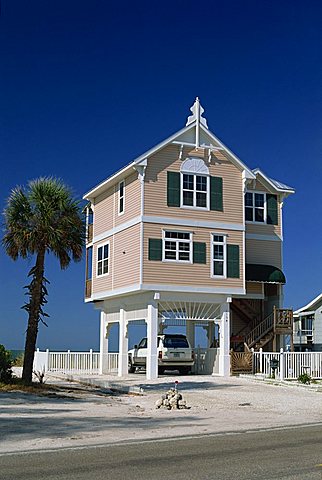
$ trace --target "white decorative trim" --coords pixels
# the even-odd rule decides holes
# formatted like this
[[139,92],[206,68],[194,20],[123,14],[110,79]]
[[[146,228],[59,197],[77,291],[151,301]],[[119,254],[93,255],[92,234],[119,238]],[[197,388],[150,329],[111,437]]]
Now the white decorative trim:
[[239,295],[234,295],[234,298],[251,299],[264,299],[265,297],[266,296],[262,293],[263,294],[255,293],[253,294],[251,293],[246,294],[241,296]]
[[201,227],[206,228],[227,230],[240,231],[244,231],[246,227],[242,224],[236,224],[217,222],[197,220],[180,218],[176,217],[149,216],[144,215],[142,219],[143,222],[152,223],[162,224],[183,226],[192,228]]
[[202,117],[203,112],[204,114],[204,109],[200,104],[199,98],[197,96],[196,99],[194,103],[190,109],[193,115],[189,116],[186,123],[186,126],[188,126],[196,121],[198,125],[199,124],[203,124],[208,130],[207,122],[206,119]]
[[184,173],[192,174],[205,175],[209,175],[209,169],[205,163],[203,159],[195,157],[188,157],[181,165],[180,171]]
[[106,298],[113,297],[126,294],[135,292],[136,291],[140,291],[140,284],[134,284],[126,287],[119,288],[114,290],[108,290],[92,294],[90,301],[100,300],[104,300]]
[[100,242],[101,241],[113,235],[133,226],[141,222],[142,220],[142,215],[135,217],[130,220],[119,225],[114,228],[113,228],[93,237],[93,239],[92,243]]
[[276,241],[281,242],[284,240],[278,235],[265,235],[249,233],[246,233],[246,239],[258,240],[271,241]]
[[143,284],[142,287],[143,290],[170,291],[168,292],[180,292],[203,293],[218,294],[239,295],[243,295],[246,293],[244,289],[239,287],[200,287],[188,286],[172,284]]

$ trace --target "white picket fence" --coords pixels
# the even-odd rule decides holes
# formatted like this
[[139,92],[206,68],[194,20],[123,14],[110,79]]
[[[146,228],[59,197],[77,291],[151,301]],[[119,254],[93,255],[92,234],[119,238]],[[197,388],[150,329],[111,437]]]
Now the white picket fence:
[[[97,374],[101,373],[101,356],[99,352],[93,352],[92,348],[89,352],[72,352],[68,350],[67,352],[51,352],[47,349],[46,351],[40,351],[38,348],[35,353],[33,369],[35,371],[44,372],[52,372],[68,374]],[[118,367],[118,353],[109,353],[103,355],[104,372],[116,372]]]
[[280,352],[264,352],[261,350],[258,352],[253,352],[253,372],[262,374],[269,377],[272,373],[271,362],[275,358],[278,362],[278,366],[276,370],[276,377],[284,380],[296,380],[301,374],[306,373],[313,379],[322,379],[322,352],[284,352],[282,348]]

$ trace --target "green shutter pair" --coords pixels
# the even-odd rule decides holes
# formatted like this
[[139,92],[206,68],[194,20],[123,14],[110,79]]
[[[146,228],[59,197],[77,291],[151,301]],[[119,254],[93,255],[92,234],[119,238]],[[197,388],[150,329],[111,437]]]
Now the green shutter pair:
[[[167,174],[167,205],[171,207],[180,207],[180,187],[181,189],[180,180],[180,173],[168,171]],[[219,211],[223,211],[223,181],[221,177],[216,177],[210,176],[210,210]]]
[[[227,245],[227,278],[240,278],[240,266],[239,245]],[[153,239],[149,238],[149,247],[148,256],[149,260],[160,261],[162,260],[162,239]],[[193,242],[193,263],[198,264],[206,264],[206,243],[200,242]]]
[[277,225],[278,223],[278,207],[277,196],[272,194],[266,194],[267,215],[267,224]]
[[[162,239],[153,239],[149,238],[149,245],[148,256],[149,260],[162,261]],[[206,244],[198,242],[193,242],[193,263],[206,264]]]

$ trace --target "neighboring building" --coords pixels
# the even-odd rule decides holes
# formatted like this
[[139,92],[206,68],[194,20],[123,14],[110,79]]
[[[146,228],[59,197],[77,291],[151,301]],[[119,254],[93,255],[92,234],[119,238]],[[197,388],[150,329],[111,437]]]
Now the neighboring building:
[[[216,371],[222,376],[230,373],[230,349],[255,348],[263,347],[273,349],[283,346],[283,335],[290,334],[292,327],[291,312],[272,309],[282,306],[285,279],[282,269],[283,232],[282,223],[282,210],[284,199],[295,190],[270,178],[259,169],[251,170],[210,131],[197,97],[185,127],[140,156],[131,163],[88,192],[84,197],[88,200],[88,234],[85,300],[101,311],[101,352],[106,354],[108,347],[108,331],[111,323],[119,321],[119,375],[126,375],[128,350],[127,322],[146,323],[149,353],[147,364],[147,376],[154,379],[157,375],[156,335],[168,325],[183,323],[190,341],[194,346],[195,327],[200,326],[207,328],[209,346],[219,346]],[[219,338],[214,338],[219,330]]]
[[294,346],[295,351],[322,351],[322,294],[320,294],[308,304],[294,312],[294,328],[293,332]]

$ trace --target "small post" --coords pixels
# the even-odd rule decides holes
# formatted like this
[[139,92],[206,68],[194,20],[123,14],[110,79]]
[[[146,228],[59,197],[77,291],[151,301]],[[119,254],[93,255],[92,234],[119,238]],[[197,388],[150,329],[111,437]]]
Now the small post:
[[263,351],[262,346],[259,351],[259,368],[261,375],[263,372]]
[[45,363],[44,368],[46,373],[49,369],[49,350],[47,347],[46,352]]
[[280,380],[282,381],[284,380],[285,372],[285,365],[284,360],[285,360],[284,356],[284,352],[282,347],[280,350],[280,364],[279,362],[280,370]]
[[67,371],[70,371],[70,350],[67,350]]
[[93,372],[93,351],[94,350],[90,349],[90,372],[93,373],[92,370]]

